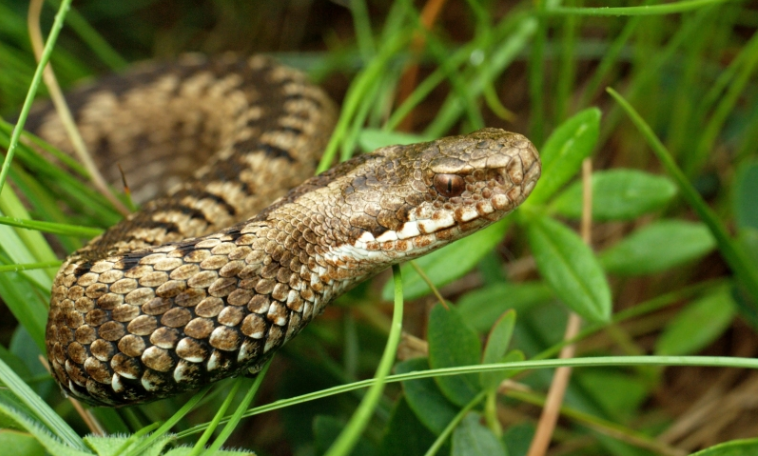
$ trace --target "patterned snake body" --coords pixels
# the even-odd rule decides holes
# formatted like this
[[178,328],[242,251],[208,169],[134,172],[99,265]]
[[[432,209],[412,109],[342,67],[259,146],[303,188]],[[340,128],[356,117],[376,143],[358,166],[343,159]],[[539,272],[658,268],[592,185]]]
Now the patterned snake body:
[[[495,129],[406,146],[390,146],[350,160],[307,180],[331,130],[335,111],[321,90],[306,83],[299,73],[259,57],[244,61],[227,58],[209,62],[191,59],[161,72],[150,70],[86,90],[79,117],[85,139],[95,145],[113,141],[102,125],[106,116],[143,116],[142,126],[158,123],[192,133],[182,104],[191,91],[195,97],[215,97],[220,104],[201,108],[230,118],[203,121],[217,123],[211,139],[219,144],[207,164],[168,191],[168,196],[157,198],[67,259],[54,280],[46,340],[50,363],[58,383],[73,397],[94,405],[127,405],[168,397],[229,376],[257,372],[276,349],[297,334],[340,293],[393,264],[415,258],[495,222],[525,200],[541,173],[537,152],[524,136]],[[191,148],[157,132],[141,144],[150,152],[109,152],[121,161],[129,153],[141,154],[143,163],[164,148]],[[127,104],[145,104],[146,93],[174,108],[147,107],[158,117],[125,113]],[[39,133],[52,140],[60,136],[58,122],[46,114],[39,114]],[[119,133],[125,143],[139,144],[140,127]],[[167,110],[179,117],[166,119]]]

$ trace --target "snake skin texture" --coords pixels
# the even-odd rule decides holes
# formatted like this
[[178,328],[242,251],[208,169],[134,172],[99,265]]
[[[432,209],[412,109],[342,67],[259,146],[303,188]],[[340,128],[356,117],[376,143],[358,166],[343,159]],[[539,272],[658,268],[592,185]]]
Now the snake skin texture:
[[[230,376],[257,373],[275,350],[296,335],[336,297],[353,286],[394,264],[418,257],[495,222],[524,202],[540,176],[540,161],[534,146],[522,135],[489,128],[471,134],[405,146],[390,146],[349,160],[316,177],[310,177],[333,128],[336,110],[322,90],[307,83],[301,74],[262,57],[248,59],[187,57],[177,63],[148,67],[98,83],[72,96],[83,137],[112,169],[115,162],[125,164],[127,178],[142,200],[167,191],[66,259],[54,281],[46,338],[49,360],[56,380],[68,394],[92,405],[121,406],[165,398]],[[29,121],[37,132],[58,146],[67,147],[61,128],[53,114],[43,110]],[[156,174],[167,170],[174,174],[164,178]]]

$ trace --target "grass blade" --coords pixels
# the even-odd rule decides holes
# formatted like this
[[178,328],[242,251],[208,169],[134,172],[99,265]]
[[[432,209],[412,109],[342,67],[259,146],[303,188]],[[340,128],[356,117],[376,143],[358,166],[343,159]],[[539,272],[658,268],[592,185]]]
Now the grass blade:
[[49,60],[58,36],[62,28],[66,14],[70,8],[72,0],[63,0],[57,13],[51,30],[47,40],[39,63],[37,66],[28,91],[17,123],[13,130],[7,153],[0,172],[0,189],[1,191],[5,181],[25,122],[28,116],[36,93],[42,79],[43,71]]
[[0,381],[24,404],[35,413],[42,423],[58,437],[72,447],[78,449],[85,450],[85,445],[81,439],[68,424],[33,391],[4,361],[0,360]]
[[672,3],[648,6],[626,7],[604,7],[592,8],[570,7],[560,7],[550,8],[546,10],[546,14],[551,15],[579,15],[602,16],[633,16],[660,15],[687,12],[707,6],[720,3],[725,3],[727,0],[691,0]]
[[706,203],[678,166],[671,155],[649,126],[629,103],[617,92],[611,88],[607,88],[608,92],[619,104],[642,134],[661,163],[677,184],[684,199],[709,228],[716,239],[720,252],[733,271],[741,280],[754,299],[758,299],[758,272],[744,250],[740,249],[735,241],[730,237],[726,228],[715,213]]
[[254,398],[261,385],[263,380],[270,365],[270,360],[257,375],[252,387],[249,388],[245,396],[238,406],[234,413],[228,420],[225,426],[214,441],[214,443],[204,452],[205,456],[213,456],[221,447],[236,428],[237,425],[242,418],[245,411]]
[[102,229],[72,225],[49,222],[22,219],[11,217],[0,216],[0,224],[5,225],[18,227],[55,234],[87,237],[89,238],[94,237],[102,233]]
[[402,278],[399,266],[393,265],[393,276],[395,287],[395,302],[391,327],[386,346],[375,375],[373,384],[341,434],[327,452],[325,456],[342,456],[349,455],[369,421],[374,410],[378,404],[385,386],[385,381],[392,367],[396,354],[402,330],[403,303]]

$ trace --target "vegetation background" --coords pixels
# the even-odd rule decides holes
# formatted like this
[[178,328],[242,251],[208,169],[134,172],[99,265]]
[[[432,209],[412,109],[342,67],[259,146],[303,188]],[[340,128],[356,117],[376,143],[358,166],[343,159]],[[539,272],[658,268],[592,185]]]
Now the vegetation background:
[[[121,2],[75,1],[50,58],[62,87],[149,59],[170,59],[186,52],[255,54],[263,51],[307,72],[344,108],[333,145],[342,158],[388,143],[437,137],[492,125],[527,134],[543,153],[544,173],[536,194],[513,216],[478,236],[416,262],[451,306],[446,311],[412,266],[403,267],[404,337],[394,373],[437,369],[418,381],[391,382],[369,394],[359,379],[383,378],[376,365],[389,366],[381,353],[396,353],[392,343],[393,281],[387,274],[347,294],[277,355],[263,379],[229,379],[204,392],[126,409],[92,409],[90,418],[63,398],[39,360],[50,284],[60,258],[121,217],[107,200],[79,180],[82,168],[70,162],[55,166],[24,144],[17,149],[0,198],[0,375],[0,445],[19,454],[201,454],[206,444],[257,451],[260,455],[390,454],[525,455],[530,446],[554,371],[539,368],[573,364],[569,360],[539,364],[559,354],[568,321],[584,320],[575,345],[579,368],[573,370],[548,455],[683,455],[701,450],[709,456],[758,453],[758,361],[758,283],[758,8],[754,2],[708,0],[627,2],[457,0],[425,1],[138,0]],[[36,69],[26,27],[27,1],[5,0],[0,5],[0,114],[8,121],[20,113]],[[592,222],[578,235],[583,206],[580,169],[586,157],[594,164]],[[47,35],[60,0],[46,1],[40,24]],[[517,370],[487,370],[482,364],[525,361]],[[3,151],[11,141],[12,124],[3,124],[0,135]],[[465,375],[443,376],[444,369],[470,365]],[[100,429],[119,438],[80,437]]]

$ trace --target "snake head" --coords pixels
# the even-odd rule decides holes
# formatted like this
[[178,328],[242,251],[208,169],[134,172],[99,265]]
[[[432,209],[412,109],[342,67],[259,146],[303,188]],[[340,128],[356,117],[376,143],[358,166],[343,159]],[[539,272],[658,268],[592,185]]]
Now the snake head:
[[406,146],[388,146],[344,164],[344,179],[329,183],[333,194],[338,194],[336,205],[345,225],[339,230],[349,233],[347,241],[330,243],[331,248],[326,257],[336,264],[350,264],[354,266],[371,262],[385,262],[384,266],[417,257],[476,231],[498,220],[521,204],[533,189],[540,175],[541,166],[537,150],[525,136],[493,128],[488,128],[469,134]]

